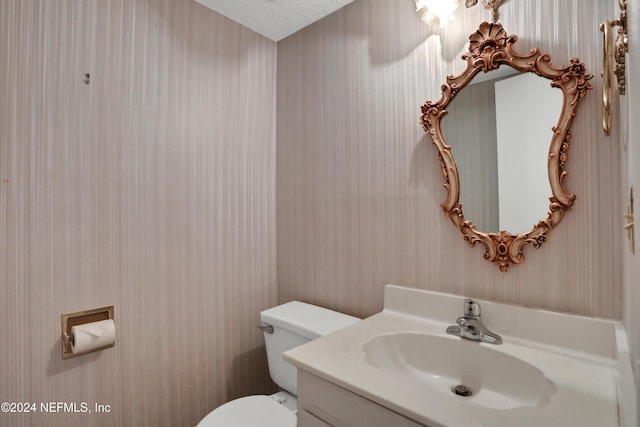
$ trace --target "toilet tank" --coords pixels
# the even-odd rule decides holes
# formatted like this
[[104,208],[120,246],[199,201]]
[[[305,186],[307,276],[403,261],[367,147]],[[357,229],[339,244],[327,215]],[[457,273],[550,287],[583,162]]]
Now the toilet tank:
[[263,327],[273,326],[273,333],[264,332],[270,377],[283,389],[297,396],[297,372],[295,367],[283,360],[283,352],[358,322],[360,319],[355,317],[313,305],[297,301],[293,301],[261,312],[261,321]]

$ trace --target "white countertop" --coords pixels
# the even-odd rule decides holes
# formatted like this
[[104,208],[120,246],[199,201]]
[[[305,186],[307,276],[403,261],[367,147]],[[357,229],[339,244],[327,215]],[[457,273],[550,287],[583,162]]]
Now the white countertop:
[[488,427],[554,427],[613,427],[619,425],[616,378],[618,374],[615,347],[615,322],[480,301],[484,324],[503,337],[504,343],[500,345],[481,343],[475,344],[512,355],[540,369],[557,387],[549,402],[541,406],[509,409],[491,409],[473,404],[469,401],[432,392],[427,388],[409,387],[366,362],[362,347],[375,335],[398,332],[415,332],[446,336],[445,330],[462,314],[462,297],[390,286],[385,289],[385,307],[383,311],[354,325],[286,352],[283,358],[300,369],[307,371],[429,427],[483,426]]

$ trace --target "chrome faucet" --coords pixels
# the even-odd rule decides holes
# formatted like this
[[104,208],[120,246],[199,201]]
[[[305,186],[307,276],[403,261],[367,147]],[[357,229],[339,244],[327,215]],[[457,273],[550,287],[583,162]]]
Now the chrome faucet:
[[449,326],[446,331],[449,334],[455,335],[466,339],[494,344],[502,344],[502,338],[498,335],[492,332],[484,326],[481,320],[481,311],[479,303],[471,299],[464,299],[464,315],[458,318],[455,325]]

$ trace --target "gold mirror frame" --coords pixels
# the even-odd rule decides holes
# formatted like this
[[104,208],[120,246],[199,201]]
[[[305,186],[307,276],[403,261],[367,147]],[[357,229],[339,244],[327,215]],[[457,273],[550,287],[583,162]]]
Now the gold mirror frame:
[[[479,242],[485,246],[484,258],[498,265],[502,272],[507,272],[510,265],[524,262],[523,248],[529,243],[538,249],[546,240],[547,233],[559,223],[567,210],[571,208],[576,196],[565,189],[563,181],[567,174],[566,165],[571,136],[570,129],[579,103],[592,87],[588,81],[594,76],[586,73],[584,63],[573,57],[568,66],[559,68],[552,66],[550,56],[534,49],[527,55],[518,55],[513,48],[518,39],[515,35],[508,36],[501,24],[483,22],[475,33],[470,35],[469,53],[463,54],[462,59],[467,61],[467,70],[456,76],[448,76],[446,82],[441,86],[442,96],[438,102],[427,101],[422,107],[421,124],[438,149],[441,170],[448,193],[446,200],[441,204],[444,212],[461,232],[470,246],[475,246]],[[460,202],[459,176],[454,158],[441,131],[441,120],[447,113],[446,109],[458,92],[465,88],[477,73],[495,70],[501,65],[507,65],[521,72],[531,72],[551,80],[551,86],[561,89],[563,93],[563,107],[557,125],[552,128],[553,134],[550,145],[548,159],[548,175],[552,191],[548,215],[533,226],[533,230],[523,234],[512,234],[507,231],[488,233],[477,230],[471,221],[465,220]]]

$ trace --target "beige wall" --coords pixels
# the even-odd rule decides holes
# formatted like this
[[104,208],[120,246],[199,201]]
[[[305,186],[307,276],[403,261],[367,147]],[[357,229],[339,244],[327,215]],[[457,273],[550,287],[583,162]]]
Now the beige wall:
[[[391,283],[609,318],[622,317],[622,220],[609,209],[624,205],[619,180],[620,150],[600,132],[600,20],[613,15],[613,3],[599,1],[584,8],[582,0],[507,2],[501,9],[507,32],[520,35],[519,48],[524,52],[537,45],[559,65],[576,55],[586,62],[594,86],[575,120],[566,186],[578,195],[576,205],[540,250],[528,249],[526,262],[504,274],[483,259],[480,248],[469,248],[438,206],[445,196],[435,149],[419,126],[419,107],[428,99],[437,99],[444,76],[462,70],[460,58],[468,34],[490,15],[479,8],[459,11],[457,25],[437,32],[419,22],[412,0],[360,0],[281,42],[277,45],[189,0],[8,0],[0,2],[0,335],[0,401],[85,402],[111,405],[111,414],[0,414],[1,426],[192,426],[215,406],[239,395],[272,391],[257,323],[259,311],[280,301],[300,299],[365,317],[381,309],[383,284]],[[60,355],[60,313],[114,303],[119,335],[114,349],[62,362]],[[636,291],[633,278],[626,278],[628,295]],[[82,82],[84,73],[92,74],[89,86]]]
[[601,54],[602,42],[598,26],[603,19],[613,15],[614,2],[574,0],[510,1],[499,10],[507,32],[519,35],[518,49],[523,53],[535,46],[550,54],[555,65],[566,65],[573,56],[579,57],[593,76],[593,88],[580,108],[574,124],[566,185],[578,198],[573,208],[539,251],[528,247],[524,264],[512,268],[505,274],[483,259],[481,248],[470,248],[438,206],[445,196],[436,150],[419,125],[420,107],[426,100],[440,99],[440,85],[448,74],[463,70],[460,58],[468,35],[491,15],[480,7],[468,10],[461,6],[454,26],[438,32],[419,21],[413,1],[361,0],[278,43],[277,179],[278,261],[279,300],[300,299],[339,309],[355,315],[369,315],[381,309],[384,284],[391,283],[587,315],[618,319],[622,318],[621,214],[611,209],[621,206],[619,145],[607,140],[600,129]]
[[[622,151],[625,175],[623,179],[625,191],[630,187],[634,187],[635,235],[635,253],[633,254],[629,251],[626,236],[622,240],[625,248],[624,267],[624,312],[625,324],[633,353],[638,394],[638,408],[640,409],[640,250],[640,228],[639,224],[640,210],[640,125],[637,120],[640,115],[640,83],[637,78],[640,72],[640,0],[630,0],[628,3],[629,45],[630,50],[627,56],[627,96],[620,100],[628,106],[628,134],[623,132],[623,138],[626,134],[626,148]],[[625,199],[622,208],[626,209],[628,203]]]
[[[271,392],[259,323],[259,311],[276,303],[275,168],[275,44],[189,0],[3,0],[0,5],[0,342],[0,402],[95,402],[111,405],[111,414],[0,414],[1,426],[192,426],[215,406],[240,395]],[[60,317],[62,313],[114,303],[118,338],[113,349],[65,361],[61,360]],[[91,73],[91,84],[83,84],[83,73]]]

